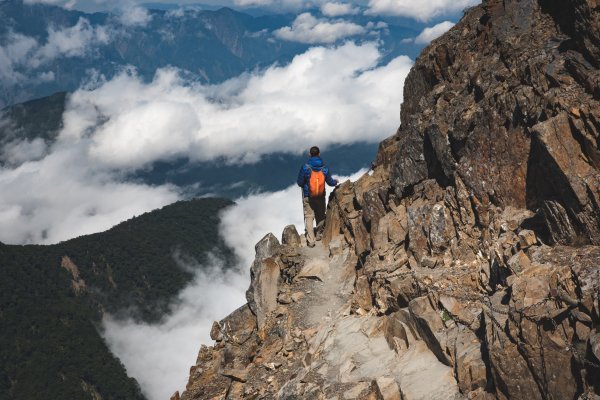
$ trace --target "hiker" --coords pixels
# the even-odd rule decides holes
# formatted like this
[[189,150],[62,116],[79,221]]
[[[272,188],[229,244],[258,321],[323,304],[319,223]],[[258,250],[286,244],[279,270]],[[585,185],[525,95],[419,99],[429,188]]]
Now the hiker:
[[325,201],[325,182],[330,186],[338,186],[338,181],[332,178],[328,168],[324,166],[323,161],[320,157],[320,150],[316,145],[310,148],[310,157],[307,163],[301,167],[297,181],[298,186],[302,187],[303,197],[303,207],[307,244],[310,248],[315,246],[315,233],[313,229],[313,220],[316,220],[317,229],[322,228],[325,218],[325,212],[326,208]]

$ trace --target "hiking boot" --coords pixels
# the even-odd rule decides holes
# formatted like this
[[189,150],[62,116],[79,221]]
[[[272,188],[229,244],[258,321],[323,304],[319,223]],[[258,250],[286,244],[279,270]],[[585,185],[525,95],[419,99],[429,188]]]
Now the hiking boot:
[[324,231],[324,220],[317,225],[317,226],[315,230],[316,232],[316,241],[321,241]]

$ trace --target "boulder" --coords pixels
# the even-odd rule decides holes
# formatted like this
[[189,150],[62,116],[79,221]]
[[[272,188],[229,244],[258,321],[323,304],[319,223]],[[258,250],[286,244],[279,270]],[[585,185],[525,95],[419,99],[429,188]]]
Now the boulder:
[[519,252],[512,256],[507,262],[508,267],[509,267],[513,274],[518,275],[520,274],[532,264],[529,258],[523,251],[519,251]]
[[255,260],[261,260],[276,255],[279,250],[280,244],[278,240],[272,233],[267,233],[255,246]]
[[256,259],[251,269],[251,283],[249,288],[246,293],[246,297],[249,307],[256,317],[259,331],[263,329],[265,325],[265,321],[269,313],[275,310],[277,306],[277,298],[279,290],[278,288],[280,276],[280,268],[276,261],[272,258]]
[[375,380],[379,394],[381,400],[402,400],[402,398],[399,387],[396,381],[393,377],[380,377]]
[[444,346],[440,341],[441,335],[445,329],[440,312],[433,307],[430,300],[427,296],[424,296],[413,299],[409,304],[409,310],[420,337],[426,342],[427,346],[435,355],[439,361],[447,365],[451,365],[451,361],[444,352]]
[[301,239],[295,225],[289,225],[284,228],[282,235],[282,244],[292,246],[300,246],[301,242]]
[[521,231],[520,231],[518,235],[519,239],[519,245],[521,249],[526,249],[532,246],[537,244],[537,238],[535,234],[536,233],[531,230],[525,229]]

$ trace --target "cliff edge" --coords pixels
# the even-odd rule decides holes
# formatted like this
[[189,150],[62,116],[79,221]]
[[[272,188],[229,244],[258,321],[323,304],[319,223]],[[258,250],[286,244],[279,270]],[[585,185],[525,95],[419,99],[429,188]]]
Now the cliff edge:
[[423,51],[406,80],[401,115],[402,124],[395,135],[381,143],[374,170],[354,183],[345,182],[330,197],[323,241],[312,250],[306,247],[293,227],[285,228],[281,244],[271,233],[257,244],[246,305],[213,326],[214,347],[202,346],[185,392],[173,397],[184,399],[586,399],[600,396],[600,106],[600,4],[594,0],[488,0],[469,10],[459,24]]

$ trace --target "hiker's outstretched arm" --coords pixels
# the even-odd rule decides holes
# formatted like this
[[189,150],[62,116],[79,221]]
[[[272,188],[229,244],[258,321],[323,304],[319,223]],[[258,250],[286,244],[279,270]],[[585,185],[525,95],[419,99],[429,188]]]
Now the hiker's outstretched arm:
[[330,186],[336,186],[338,183],[338,181],[332,177],[328,168],[324,170],[325,178],[326,183]]

